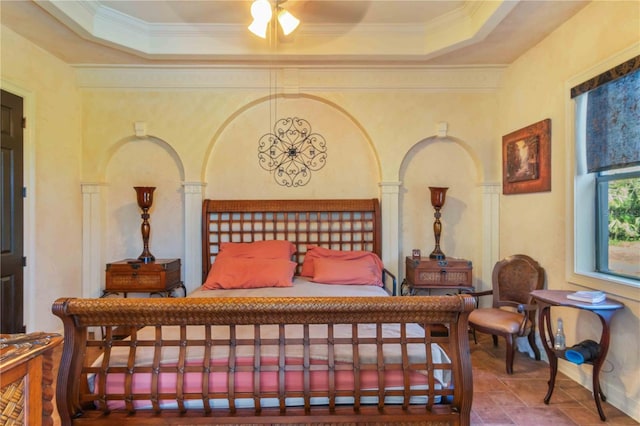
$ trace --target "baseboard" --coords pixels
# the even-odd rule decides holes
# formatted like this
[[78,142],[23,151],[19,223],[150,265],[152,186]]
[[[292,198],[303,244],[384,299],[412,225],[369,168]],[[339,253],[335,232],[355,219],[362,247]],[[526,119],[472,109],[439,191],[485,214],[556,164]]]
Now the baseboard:
[[[626,393],[624,389],[619,387],[614,384],[608,383],[601,371],[600,380],[600,385],[607,399],[607,403],[615,407],[638,422],[640,422],[640,400],[635,399]],[[558,371],[570,378],[592,392],[593,392],[591,366],[581,367],[559,359],[558,364]]]

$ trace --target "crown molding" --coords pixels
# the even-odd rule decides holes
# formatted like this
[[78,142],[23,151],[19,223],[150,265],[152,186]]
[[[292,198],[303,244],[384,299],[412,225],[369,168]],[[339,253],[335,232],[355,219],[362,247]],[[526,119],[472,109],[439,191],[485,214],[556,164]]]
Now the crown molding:
[[517,6],[518,1],[511,1],[493,2],[480,1],[476,2],[468,2],[461,8],[440,17],[430,22],[425,26],[424,53],[431,56],[435,56],[451,52],[461,48],[481,41],[498,26],[503,19]]

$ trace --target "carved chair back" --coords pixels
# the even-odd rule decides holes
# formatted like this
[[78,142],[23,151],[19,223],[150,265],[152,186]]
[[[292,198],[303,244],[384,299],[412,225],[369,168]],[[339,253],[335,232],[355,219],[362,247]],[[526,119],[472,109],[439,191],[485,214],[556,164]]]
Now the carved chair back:
[[496,308],[507,306],[515,307],[519,304],[530,304],[532,300],[530,292],[537,289],[542,289],[544,282],[544,270],[536,261],[527,255],[517,254],[508,257],[498,262],[494,267],[492,276],[493,296],[493,307]]

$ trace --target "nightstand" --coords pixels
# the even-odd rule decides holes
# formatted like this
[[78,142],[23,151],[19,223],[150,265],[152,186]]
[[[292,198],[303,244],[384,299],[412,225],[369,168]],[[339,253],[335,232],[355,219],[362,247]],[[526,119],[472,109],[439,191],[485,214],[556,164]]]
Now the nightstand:
[[126,297],[128,293],[142,293],[159,294],[165,297],[172,297],[175,290],[182,288],[186,297],[186,289],[181,279],[181,263],[180,259],[158,259],[154,262],[146,263],[140,261],[136,259],[127,259],[111,263],[106,265],[106,275],[105,288],[102,297],[112,294],[121,293]]
[[426,290],[430,293],[431,289],[442,289],[469,290],[473,291],[472,280],[472,262],[468,260],[455,258],[433,259],[426,257],[415,258],[407,255],[405,264],[406,268],[405,270],[407,294],[412,295],[418,294],[420,290]]

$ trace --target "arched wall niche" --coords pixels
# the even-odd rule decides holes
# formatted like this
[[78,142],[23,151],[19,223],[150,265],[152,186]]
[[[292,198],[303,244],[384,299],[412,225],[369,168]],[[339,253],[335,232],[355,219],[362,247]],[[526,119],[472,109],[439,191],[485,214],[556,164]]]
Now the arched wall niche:
[[474,261],[474,276],[481,277],[482,254],[482,228],[483,196],[479,185],[482,181],[483,171],[478,157],[468,144],[456,138],[431,136],[416,143],[407,153],[402,162],[399,173],[402,184],[399,196],[399,215],[401,227],[399,231],[400,264],[399,269],[404,277],[404,257],[411,254],[411,249],[420,249],[423,256],[427,257],[435,247],[433,227],[435,211],[431,204],[429,187],[447,187],[446,200],[441,212],[442,232],[440,240],[440,247],[447,257],[463,258]]
[[171,145],[162,139],[153,136],[139,137],[131,136],[118,141],[110,150],[104,164],[103,175],[105,184],[104,197],[106,209],[103,220],[105,232],[104,237],[103,263],[129,258],[136,258],[142,253],[141,218],[141,210],[137,204],[134,186],[149,186],[156,187],[153,196],[153,203],[149,212],[151,229],[149,243],[150,252],[158,259],[175,258],[184,258],[184,205],[182,185],[185,173],[181,159]]
[[107,151],[105,156],[100,161],[98,175],[106,178],[107,169],[113,161],[113,157],[127,145],[134,144],[145,141],[149,142],[154,146],[165,151],[173,159],[181,180],[183,180],[185,175],[184,165],[178,154],[171,144],[161,138],[152,135],[140,136],[130,135],[132,136],[125,137],[112,145]]
[[[203,164],[202,181],[207,183],[205,198],[234,199],[270,198],[275,199],[319,198],[379,198],[380,194],[381,167],[379,158],[368,134],[352,115],[340,107],[320,97],[305,94],[293,96],[264,97],[251,102],[231,115],[214,135]],[[274,132],[273,127],[278,118],[300,117],[310,123],[312,133],[320,134],[327,145],[327,162],[320,170],[311,171],[311,178],[305,185],[289,187],[278,184],[274,178],[274,174],[262,168],[258,161],[258,142],[263,135]]]

